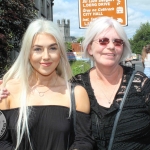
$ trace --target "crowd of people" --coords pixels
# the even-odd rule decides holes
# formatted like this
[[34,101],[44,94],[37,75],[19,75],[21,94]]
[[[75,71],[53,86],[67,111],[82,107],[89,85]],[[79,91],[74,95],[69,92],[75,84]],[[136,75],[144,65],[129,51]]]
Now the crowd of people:
[[[63,46],[63,42],[60,38],[59,31],[55,32],[56,27],[49,21],[44,21],[39,19],[31,23],[24,37],[22,47],[19,56],[14,64],[4,77],[1,89],[1,96],[0,109],[5,116],[8,123],[7,133],[0,139],[0,148],[6,150],[19,148],[23,150],[23,148],[29,149],[29,147],[33,149],[51,150],[67,150],[69,134],[74,129],[70,127],[70,121],[67,119],[71,111],[70,104],[70,84],[75,85],[76,118],[76,127],[77,131],[72,135],[73,139],[69,145],[69,149],[86,150],[108,150],[116,115],[120,110],[120,104],[126,92],[127,85],[134,70],[130,67],[119,65],[124,61],[131,56],[130,44],[123,28],[118,21],[109,17],[100,17],[90,23],[86,31],[83,43],[83,49],[86,57],[90,58],[94,62],[94,66],[84,73],[79,74],[71,78],[70,67]],[[150,80],[142,71],[136,71],[126,98],[124,104],[116,129],[111,150],[150,150],[150,144]]]

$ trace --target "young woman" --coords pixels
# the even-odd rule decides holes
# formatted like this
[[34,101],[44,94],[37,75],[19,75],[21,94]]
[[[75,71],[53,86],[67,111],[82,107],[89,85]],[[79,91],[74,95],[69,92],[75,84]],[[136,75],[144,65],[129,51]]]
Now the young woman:
[[0,150],[30,150],[28,149],[36,150],[67,150],[80,149],[93,150],[93,141],[91,137],[90,125],[91,123],[89,114],[90,110],[89,98],[84,88],[80,86],[76,86],[74,91],[75,95],[76,109],[76,132],[72,134],[73,129],[71,117],[71,112],[70,83],[68,82],[71,77],[71,70],[66,55],[63,39],[58,27],[50,21],[42,19],[37,19],[29,25],[24,35],[19,56],[13,65],[3,77],[3,81],[2,88],[7,88],[10,94],[0,104],[1,113],[5,118],[0,117],[0,119],[6,120],[7,127],[5,129],[4,122],[0,122],[1,126],[3,126],[0,137]]

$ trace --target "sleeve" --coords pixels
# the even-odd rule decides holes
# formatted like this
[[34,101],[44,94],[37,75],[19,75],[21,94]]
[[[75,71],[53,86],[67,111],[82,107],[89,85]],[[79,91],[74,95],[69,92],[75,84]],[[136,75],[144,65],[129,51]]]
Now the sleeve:
[[148,78],[145,82],[142,88],[143,95],[146,103],[146,107],[149,114],[150,116],[150,79]]
[[6,118],[4,118],[4,116],[1,110],[0,112],[0,150],[12,150],[16,149],[14,148],[12,143],[11,138],[8,127],[3,125],[5,124],[4,123]]
[[8,130],[7,130],[5,135],[0,139],[0,150],[14,150],[15,149],[11,141],[11,139],[8,133]]
[[93,148],[95,144],[93,137],[92,139],[91,126],[91,120],[90,115],[80,112],[77,111],[76,114],[76,132],[74,142],[71,146],[69,150],[93,150]]
[[10,142],[9,141],[1,140],[0,141],[0,149],[3,150],[14,150],[14,148]]

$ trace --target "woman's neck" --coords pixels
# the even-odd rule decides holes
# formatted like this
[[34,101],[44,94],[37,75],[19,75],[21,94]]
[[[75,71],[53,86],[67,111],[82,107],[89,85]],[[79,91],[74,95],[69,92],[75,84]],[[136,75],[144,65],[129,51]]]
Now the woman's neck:
[[31,84],[29,85],[33,86],[38,85],[43,85],[49,87],[55,86],[58,78],[58,75],[56,73],[56,71],[54,72],[48,76],[44,76],[38,73],[34,74],[31,79]]
[[99,67],[95,67],[95,73],[97,77],[97,79],[101,80],[105,82],[105,81],[109,82],[113,83],[112,82],[116,81],[116,78],[118,78],[122,77],[123,71],[122,67],[119,65],[115,66],[117,67],[111,68],[106,68],[102,67],[104,68],[101,67],[97,68]]

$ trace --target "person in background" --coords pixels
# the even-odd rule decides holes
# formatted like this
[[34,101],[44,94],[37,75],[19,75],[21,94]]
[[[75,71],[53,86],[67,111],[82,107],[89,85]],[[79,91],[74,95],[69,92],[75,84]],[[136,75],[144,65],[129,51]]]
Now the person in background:
[[[58,27],[53,22],[43,19],[36,19],[30,23],[24,35],[19,55],[12,66],[4,76],[1,88],[7,88],[10,94],[4,98],[0,103],[1,115],[3,114],[6,119],[7,127],[3,126],[0,133],[4,133],[5,128],[6,130],[5,135],[0,134],[0,150],[30,150],[28,149],[36,150],[77,150],[93,150],[94,141],[91,137],[91,132],[90,128],[91,122],[89,113],[90,111],[90,105],[88,96],[86,90],[81,86],[76,86],[74,91],[75,95],[76,109],[76,132],[72,134],[73,129],[71,121],[71,102],[70,91],[71,83],[68,82],[72,77],[71,69],[66,55],[64,42]],[[2,120],[0,120],[0,126],[4,125]]]
[[[94,137],[96,141],[96,148],[93,150],[107,150],[109,143],[115,118],[119,108],[120,103],[123,97],[131,75],[133,71],[133,68],[119,65],[121,61],[124,61],[131,56],[131,51],[129,42],[126,34],[123,28],[116,20],[109,17],[101,17],[91,22],[86,31],[85,38],[82,45],[86,56],[90,58],[94,62],[94,66],[89,71],[80,74],[75,77],[76,78],[75,82],[83,86],[86,90],[89,96],[91,107],[92,131]],[[114,141],[112,146],[112,150],[150,150],[150,80],[143,72],[137,71],[136,73],[124,105],[117,127],[115,134]]]
[[147,76],[148,77],[150,78],[150,44],[149,44],[145,46],[144,46],[142,50],[142,61],[144,68],[144,72]]

